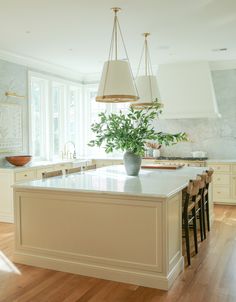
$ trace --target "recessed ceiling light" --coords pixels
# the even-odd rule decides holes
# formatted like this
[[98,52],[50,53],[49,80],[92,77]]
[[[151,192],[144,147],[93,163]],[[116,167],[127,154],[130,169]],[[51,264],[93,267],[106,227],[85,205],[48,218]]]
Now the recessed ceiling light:
[[26,34],[30,34],[32,32],[30,30],[26,30],[25,32]]
[[70,51],[72,51],[72,48],[67,49]]
[[227,51],[229,49],[225,48],[215,48],[217,49],[212,49],[212,51],[217,52]]

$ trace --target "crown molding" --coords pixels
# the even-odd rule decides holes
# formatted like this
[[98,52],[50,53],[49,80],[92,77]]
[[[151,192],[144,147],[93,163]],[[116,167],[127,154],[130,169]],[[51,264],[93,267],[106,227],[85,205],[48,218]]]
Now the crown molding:
[[40,60],[33,58],[20,55],[3,50],[0,49],[0,59],[10,62],[25,66],[31,69],[35,70],[42,71],[52,74],[58,75],[68,79],[75,80],[79,82],[83,82],[84,80],[84,74],[81,73],[59,65],[54,64],[41,60]]

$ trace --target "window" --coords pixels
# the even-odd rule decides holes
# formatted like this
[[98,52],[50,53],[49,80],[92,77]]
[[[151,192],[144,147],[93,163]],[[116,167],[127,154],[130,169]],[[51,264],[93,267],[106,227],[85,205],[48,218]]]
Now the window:
[[81,127],[82,123],[80,114],[78,113],[83,111],[82,96],[82,85],[37,73],[30,72],[29,76],[30,86],[30,92],[29,90],[30,100],[30,150],[33,156],[38,159],[57,159],[61,157],[66,142],[71,141],[76,145],[76,154],[82,154],[81,150],[82,132],[83,131]]
[[33,76],[30,88],[31,102],[31,117],[30,122],[31,136],[32,154],[37,158],[45,156],[46,149],[44,148],[45,144],[45,138],[44,134],[45,130],[45,116],[43,112],[47,102],[47,95],[48,83],[44,79],[34,78]]
[[[66,142],[73,142],[76,147],[76,152],[77,156],[106,156],[104,148],[89,147],[88,143],[94,136],[91,130],[91,124],[98,120],[98,112],[105,111],[109,113],[116,112],[120,110],[124,111],[128,108],[129,104],[125,103],[115,104],[109,104],[96,102],[95,98],[97,94],[98,84],[88,84],[84,85],[77,83],[63,80],[59,78],[53,77],[38,73],[29,72],[30,89],[29,93],[30,99],[30,153],[37,159],[61,159],[64,148]],[[112,155],[121,155],[117,151]]]

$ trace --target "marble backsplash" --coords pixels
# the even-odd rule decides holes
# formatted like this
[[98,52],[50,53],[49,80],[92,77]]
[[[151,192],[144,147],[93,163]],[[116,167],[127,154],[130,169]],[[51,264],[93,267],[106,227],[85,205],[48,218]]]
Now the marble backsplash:
[[219,109],[222,116],[221,118],[209,119],[180,119],[158,120],[155,125],[155,128],[161,131],[173,133],[181,131],[187,132],[191,142],[182,143],[169,147],[162,147],[161,154],[165,156],[191,156],[191,152],[199,150],[207,152],[209,158],[216,159],[236,159],[236,70],[220,70],[218,71],[213,71],[212,74],[214,87]]

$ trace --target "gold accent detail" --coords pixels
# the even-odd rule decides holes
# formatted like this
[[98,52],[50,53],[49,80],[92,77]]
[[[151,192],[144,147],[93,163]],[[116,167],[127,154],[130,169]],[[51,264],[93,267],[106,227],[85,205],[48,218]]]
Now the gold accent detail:
[[[147,108],[149,108],[153,106],[154,102],[150,102],[148,103],[137,103],[131,104],[131,107],[138,109]],[[163,108],[164,106],[164,104],[160,102],[157,102],[161,105],[160,106],[159,108]]]
[[146,32],[142,34],[145,38],[146,38],[151,35],[150,32]]
[[122,9],[119,7],[114,7],[110,9],[115,13],[116,15],[116,13],[121,11]]
[[138,96],[128,95],[107,95],[105,96],[97,96],[96,98],[96,102],[113,103],[119,103],[132,102],[136,102],[139,98]]
[[17,93],[8,91],[9,92],[5,92],[5,96],[10,97],[21,98],[25,98],[25,96],[19,95]]

